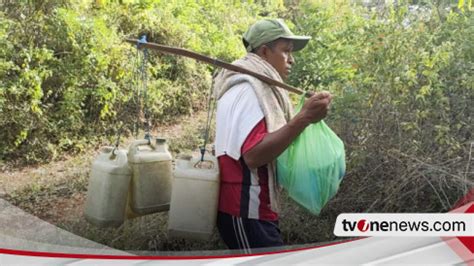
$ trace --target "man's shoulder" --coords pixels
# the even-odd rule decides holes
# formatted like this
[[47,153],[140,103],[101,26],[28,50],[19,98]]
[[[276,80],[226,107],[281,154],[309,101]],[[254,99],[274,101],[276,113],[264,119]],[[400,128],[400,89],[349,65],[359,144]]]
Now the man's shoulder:
[[250,83],[245,82],[235,85],[228,90],[218,101],[217,106],[217,112],[221,114],[235,115],[240,116],[245,116],[249,115],[257,117],[264,116],[260,106],[259,101],[255,92],[253,88]]
[[234,100],[232,101],[246,100],[249,98],[256,98],[256,95],[251,83],[247,81],[246,81],[236,84],[229,88],[229,90],[224,94],[220,100]]

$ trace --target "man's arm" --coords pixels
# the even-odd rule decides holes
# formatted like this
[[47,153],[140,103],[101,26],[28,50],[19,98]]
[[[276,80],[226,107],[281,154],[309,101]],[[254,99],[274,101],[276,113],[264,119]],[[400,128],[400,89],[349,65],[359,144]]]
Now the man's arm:
[[244,154],[243,155],[245,162],[249,168],[256,168],[269,163],[276,159],[291,143],[309,124],[317,122],[324,118],[326,116],[331,100],[331,96],[329,92],[320,92],[307,99],[300,112],[285,125],[277,131],[267,134],[262,141]]

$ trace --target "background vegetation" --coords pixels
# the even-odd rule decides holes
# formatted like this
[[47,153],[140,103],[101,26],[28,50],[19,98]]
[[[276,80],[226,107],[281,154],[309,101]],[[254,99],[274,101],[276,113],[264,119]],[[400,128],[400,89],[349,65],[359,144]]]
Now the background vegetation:
[[[328,90],[335,95],[331,112],[326,121],[345,142],[348,171],[338,195],[328,204],[319,217],[312,216],[289,200],[285,204],[280,224],[287,244],[310,243],[333,240],[332,230],[336,216],[342,212],[446,212],[472,187],[474,175],[472,168],[474,96],[474,18],[470,1],[399,1],[395,4],[384,4],[380,1],[237,1],[226,3],[222,1],[99,1],[16,1],[2,5],[0,16],[0,125],[0,159],[4,164],[27,165],[62,160],[65,154],[83,156],[97,144],[112,140],[121,124],[129,136],[137,119],[137,106],[148,105],[151,123],[157,130],[165,124],[173,124],[184,116],[198,114],[205,109],[213,68],[184,58],[153,53],[148,58],[148,89],[143,103],[138,97],[138,56],[135,48],[123,42],[123,38],[147,34],[149,41],[187,48],[230,62],[245,53],[239,37],[253,21],[266,16],[285,18],[296,32],[314,37],[308,47],[296,55],[296,64],[288,83],[305,89]],[[157,214],[109,231],[99,231],[76,221],[59,224],[76,233],[112,246],[125,249],[178,250],[224,248],[217,238],[208,243],[169,242],[164,235],[166,214]],[[56,183],[45,184],[12,193],[9,200],[34,213],[35,206],[27,203],[33,196],[38,198],[64,195],[56,192]],[[171,150],[194,149],[201,141],[202,126],[190,122],[171,143]],[[72,192],[85,193],[89,165],[83,164],[83,169],[62,183]]]

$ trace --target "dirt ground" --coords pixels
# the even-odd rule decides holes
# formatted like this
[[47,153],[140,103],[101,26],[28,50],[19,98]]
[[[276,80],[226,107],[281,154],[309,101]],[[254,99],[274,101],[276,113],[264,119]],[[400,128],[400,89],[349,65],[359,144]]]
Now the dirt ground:
[[[119,228],[99,228],[87,222],[84,217],[83,210],[87,195],[87,188],[91,165],[99,149],[95,148],[83,153],[72,156],[67,156],[47,164],[17,168],[6,165],[0,165],[0,196],[21,209],[63,229],[88,239],[117,249],[131,251],[184,251],[207,250],[226,250],[225,244],[220,239],[216,229],[210,241],[198,241],[168,238],[167,231],[168,212],[163,212],[126,220]],[[314,243],[318,241],[328,241],[334,238],[331,232],[335,217],[316,219],[287,198],[282,209],[282,216],[289,218],[281,221],[282,236],[287,244],[295,244]],[[196,152],[201,143],[206,123],[207,113],[203,111],[177,120],[175,124],[158,127],[152,135],[166,138],[174,158],[181,153]],[[135,138],[130,138],[122,141],[121,146],[125,148]]]
[[[90,150],[80,154],[72,156],[65,155],[61,158],[55,161],[46,164],[16,168],[6,164],[1,166],[0,181],[0,197],[5,198],[16,205],[46,221],[55,224],[63,223],[69,220],[76,220],[83,215],[83,209],[86,198],[88,177],[90,172],[90,167],[94,158],[98,154],[98,150]],[[181,143],[189,137],[184,134],[199,134],[197,125],[201,125],[201,127],[205,124],[206,112],[200,112],[191,116],[183,117],[177,120],[174,124],[158,127],[152,133],[153,136],[160,136],[164,137],[173,144],[179,147],[184,146],[189,143]],[[125,148],[135,138],[131,137],[121,142]]]
[[[116,228],[101,228],[87,222],[84,217],[84,207],[87,196],[87,189],[92,162],[98,154],[100,146],[111,145],[105,142],[96,148],[92,148],[80,154],[66,155],[59,159],[45,164],[19,168],[6,164],[0,164],[0,196],[21,209],[63,229],[88,239],[120,250],[137,251],[182,251],[226,249],[216,231],[209,241],[194,241],[183,239],[169,239],[167,233],[168,212],[164,212],[147,215],[132,219],[128,219],[120,226]],[[195,153],[203,143],[204,130],[206,126],[207,112],[203,111],[176,119],[173,124],[157,126],[151,134],[155,137],[164,137],[174,158],[183,153]],[[133,136],[121,141],[121,148],[126,148],[135,139]],[[206,145],[209,150],[212,145]]]

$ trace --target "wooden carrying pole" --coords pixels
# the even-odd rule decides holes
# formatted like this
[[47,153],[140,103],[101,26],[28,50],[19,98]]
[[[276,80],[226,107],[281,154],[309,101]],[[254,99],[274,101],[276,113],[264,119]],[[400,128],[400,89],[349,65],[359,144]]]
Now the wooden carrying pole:
[[138,48],[148,48],[159,51],[167,53],[179,55],[195,59],[195,60],[203,62],[223,68],[243,74],[247,74],[259,79],[267,84],[277,86],[286,90],[296,93],[300,95],[304,93],[306,97],[310,97],[314,94],[311,92],[306,92],[300,89],[278,81],[263,75],[235,65],[216,59],[211,58],[182,48],[177,48],[154,43],[148,42],[142,42],[136,39],[125,39],[125,41],[136,45],[138,44]]

